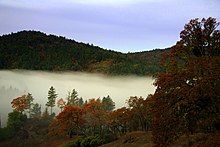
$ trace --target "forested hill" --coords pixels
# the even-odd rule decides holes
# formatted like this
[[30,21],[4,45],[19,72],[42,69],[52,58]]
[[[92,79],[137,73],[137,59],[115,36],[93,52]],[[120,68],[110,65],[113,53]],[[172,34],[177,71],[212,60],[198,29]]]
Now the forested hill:
[[48,35],[44,33],[35,31],[21,31],[21,32],[0,36],[0,69],[19,69],[36,70],[59,71],[78,71],[95,72],[108,74],[115,75],[126,75],[130,74],[143,75],[152,75],[160,70],[159,65],[159,59],[162,53],[168,50],[157,50],[135,53],[131,53],[125,54],[118,52],[113,51],[100,48],[91,44],[80,43],[73,40],[68,39],[52,35]]

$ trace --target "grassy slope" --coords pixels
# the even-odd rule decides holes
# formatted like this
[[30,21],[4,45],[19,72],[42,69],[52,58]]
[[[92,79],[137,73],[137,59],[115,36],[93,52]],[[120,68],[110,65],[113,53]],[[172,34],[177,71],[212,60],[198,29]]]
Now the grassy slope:
[[[101,147],[150,147],[154,146],[154,145],[151,139],[152,135],[151,132],[135,131],[134,132],[130,132],[124,135],[123,135],[117,140],[107,144],[102,145]],[[184,135],[182,136],[178,139],[171,145],[169,146],[174,147],[182,147],[205,146],[203,147],[210,146],[220,146],[220,133],[214,133],[216,134],[208,133],[209,134],[201,133],[196,133],[198,134],[188,135],[189,136]],[[0,142],[0,147],[10,147],[14,146],[23,147],[24,145],[28,147],[35,147],[33,146],[40,147],[61,147],[69,142],[70,142],[75,139],[74,138],[70,139],[70,138],[66,136],[67,137],[56,137],[44,139],[44,140],[37,144],[36,143],[29,140],[24,143],[23,144],[21,140],[12,140],[4,141]]]
[[153,143],[151,139],[151,134],[150,132],[136,131],[134,132],[130,132],[122,136],[117,140],[113,142],[103,145],[101,146],[104,147],[152,147],[153,145]]

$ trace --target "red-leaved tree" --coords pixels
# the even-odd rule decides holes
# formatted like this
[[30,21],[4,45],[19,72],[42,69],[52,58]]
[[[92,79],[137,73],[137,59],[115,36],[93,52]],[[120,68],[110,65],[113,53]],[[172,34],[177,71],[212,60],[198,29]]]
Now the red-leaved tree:
[[220,31],[216,29],[219,25],[215,18],[201,19],[194,19],[185,25],[184,29],[180,34],[181,39],[175,46],[171,48],[171,51],[162,61],[163,72],[159,73],[155,83],[157,87],[156,91],[152,98],[154,105],[153,138],[156,146],[167,146],[180,136],[183,134],[193,133],[199,131],[207,131],[207,128],[211,128],[210,132],[216,130],[220,124],[220,50]]
[[77,106],[70,105],[66,105],[68,106],[65,106],[63,111],[57,115],[55,119],[52,122],[49,127],[49,134],[51,135],[55,135],[68,134],[71,138],[73,134],[77,134],[82,133],[82,128],[85,122],[84,117],[85,111],[81,108]]
[[21,96],[16,98],[12,100],[11,104],[13,109],[17,111],[21,112],[21,113],[30,108],[30,102],[32,99],[33,98],[26,96],[28,95],[23,95]]

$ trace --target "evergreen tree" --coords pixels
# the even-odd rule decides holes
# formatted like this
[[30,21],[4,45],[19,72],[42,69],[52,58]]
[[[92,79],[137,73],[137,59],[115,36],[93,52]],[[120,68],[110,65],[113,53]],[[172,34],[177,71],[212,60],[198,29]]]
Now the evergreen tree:
[[83,106],[84,102],[83,98],[81,97],[78,102],[78,106],[81,107]]
[[67,99],[67,105],[74,105],[78,106],[79,100],[77,91],[74,89],[73,88],[71,95],[69,91]]
[[47,107],[51,107],[51,115],[52,113],[52,109],[55,105],[55,103],[57,96],[55,89],[53,86],[51,86],[49,91],[48,92],[48,102],[46,104]]
[[32,109],[33,104],[34,106],[33,101],[34,99],[31,93],[28,93],[26,97],[27,97],[28,101],[28,109],[29,117],[30,117]]
[[103,105],[103,109],[109,111],[111,111],[115,109],[115,102],[113,102],[113,101],[109,95],[107,97],[103,97],[102,101]]
[[30,112],[30,118],[40,118],[41,114],[41,105],[40,105],[37,103],[35,103],[34,105],[33,103],[33,107]]

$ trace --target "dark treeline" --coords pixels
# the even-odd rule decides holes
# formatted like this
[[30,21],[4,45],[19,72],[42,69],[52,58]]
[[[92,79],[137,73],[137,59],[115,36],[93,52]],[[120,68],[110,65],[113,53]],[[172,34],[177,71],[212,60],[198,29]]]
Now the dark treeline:
[[79,43],[73,40],[68,39],[52,35],[47,35],[41,32],[33,31],[22,31],[17,33],[12,33],[8,35],[4,35],[0,37],[0,69],[19,69],[36,70],[59,71],[82,71],[103,73],[107,74],[116,75],[126,75],[130,74],[143,75],[151,75],[159,71],[159,63],[160,55],[164,50],[159,50],[148,52],[123,54],[123,53],[103,49],[97,46],[91,44]]

